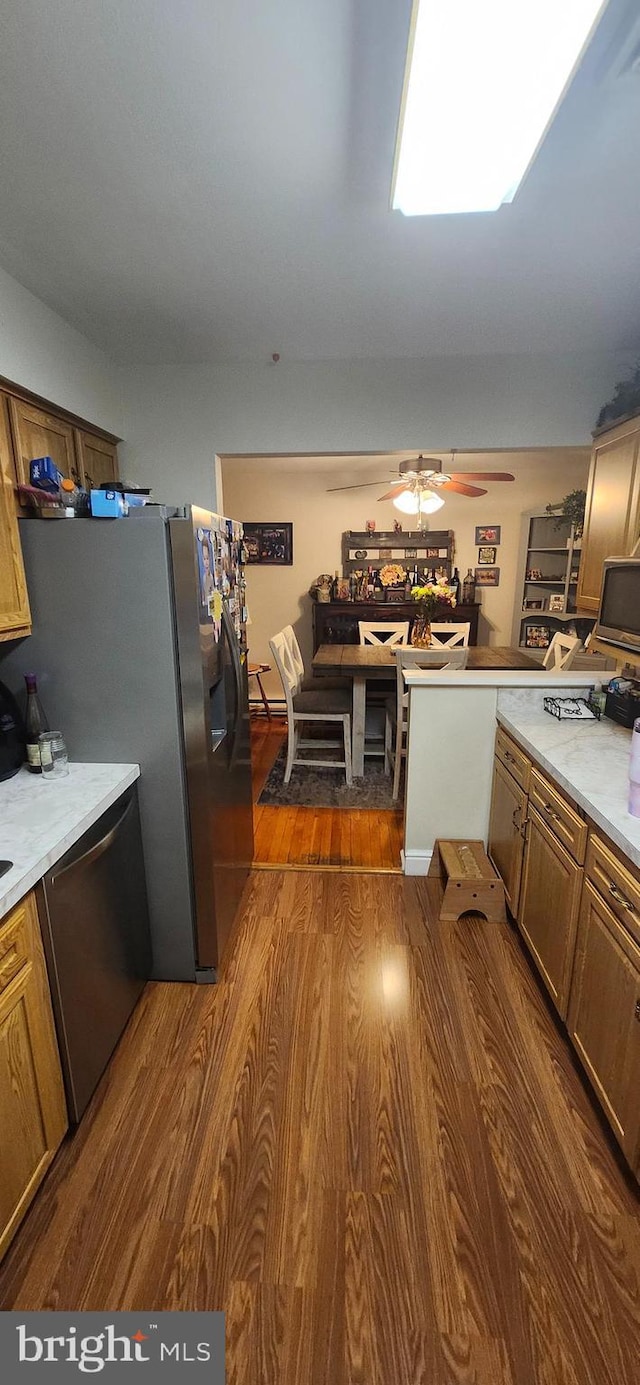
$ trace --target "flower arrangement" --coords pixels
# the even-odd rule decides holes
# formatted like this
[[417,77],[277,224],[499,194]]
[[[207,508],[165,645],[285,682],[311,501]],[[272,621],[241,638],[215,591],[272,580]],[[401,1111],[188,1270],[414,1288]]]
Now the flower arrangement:
[[405,582],[406,578],[406,573],[404,568],[398,564],[387,564],[380,569],[380,579],[383,587],[395,586]]
[[420,614],[429,622],[437,610],[442,604],[448,604],[453,608],[456,604],[456,596],[455,589],[449,586],[446,578],[420,586],[413,587],[411,591],[411,598],[419,605]]

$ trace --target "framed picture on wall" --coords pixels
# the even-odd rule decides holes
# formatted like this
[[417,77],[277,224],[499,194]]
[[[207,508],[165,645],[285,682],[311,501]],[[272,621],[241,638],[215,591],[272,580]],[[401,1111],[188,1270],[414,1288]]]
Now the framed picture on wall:
[[501,526],[492,525],[494,526],[476,526],[475,531],[475,545],[490,544],[499,545],[501,541]]
[[245,548],[247,556],[246,560],[248,565],[258,564],[267,565],[293,565],[293,526],[291,522],[277,523],[257,523],[245,522],[243,526]]
[[492,566],[496,564],[497,550],[496,546],[484,546],[478,548],[478,564],[484,566]]
[[475,572],[475,581],[476,587],[496,587],[499,585],[500,573],[500,567],[488,566],[486,567],[476,567]]

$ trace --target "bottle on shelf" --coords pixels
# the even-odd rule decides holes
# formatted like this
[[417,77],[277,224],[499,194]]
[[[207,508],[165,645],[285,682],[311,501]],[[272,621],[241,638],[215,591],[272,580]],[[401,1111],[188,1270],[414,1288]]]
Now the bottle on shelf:
[[455,567],[451,578],[450,585],[453,590],[456,604],[460,604],[461,594],[461,584],[458,569]]
[[475,603],[475,580],[473,572],[471,568],[469,568],[463,582],[462,601],[464,605]]
[[338,570],[335,570],[334,577],[331,587],[331,597],[332,601],[338,601],[338,587],[339,575]]
[[367,577],[367,589],[366,593],[368,601],[369,600],[373,599],[374,589],[375,591],[373,573],[371,566],[369,565]]
[[38,774],[42,773],[42,767],[40,753],[39,736],[50,729],[48,721],[44,713],[37,689],[37,679],[35,674],[25,674],[26,690],[26,700],[25,717],[26,763],[29,771]]

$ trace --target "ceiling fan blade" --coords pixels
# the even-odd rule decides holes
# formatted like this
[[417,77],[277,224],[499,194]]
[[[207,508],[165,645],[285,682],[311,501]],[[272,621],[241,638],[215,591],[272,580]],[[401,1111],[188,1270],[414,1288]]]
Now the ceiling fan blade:
[[472,482],[476,480],[493,481],[512,481],[516,478],[510,473],[500,472],[473,472],[467,473],[456,471],[450,473],[453,479]]
[[351,485],[328,488],[326,493],[330,493],[340,491],[363,488],[385,484],[386,478],[384,478],[377,481],[366,483],[354,483]]
[[411,484],[404,481],[394,486],[390,490],[378,498],[379,501],[392,500],[405,491],[411,489]]
[[469,496],[478,496],[487,494],[486,489],[466,484],[455,479],[451,479],[440,486],[440,490],[450,491]]

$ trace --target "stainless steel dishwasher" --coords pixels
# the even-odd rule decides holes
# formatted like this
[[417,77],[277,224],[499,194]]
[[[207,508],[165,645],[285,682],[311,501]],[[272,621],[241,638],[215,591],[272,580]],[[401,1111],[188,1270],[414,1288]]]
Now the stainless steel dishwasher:
[[40,914],[70,1119],[78,1123],[125,1027],[151,971],[149,923],[137,794],[135,784],[120,797],[45,876],[40,887]]

